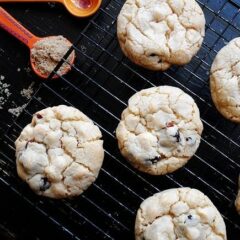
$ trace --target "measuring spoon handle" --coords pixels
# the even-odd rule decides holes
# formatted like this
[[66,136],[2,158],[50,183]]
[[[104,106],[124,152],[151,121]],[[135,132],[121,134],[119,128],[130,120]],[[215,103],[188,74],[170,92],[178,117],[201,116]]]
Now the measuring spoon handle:
[[14,36],[30,48],[34,45],[35,42],[39,40],[39,38],[34,35],[29,31],[25,28],[15,19],[6,11],[1,7],[0,8],[0,27],[1,27]]

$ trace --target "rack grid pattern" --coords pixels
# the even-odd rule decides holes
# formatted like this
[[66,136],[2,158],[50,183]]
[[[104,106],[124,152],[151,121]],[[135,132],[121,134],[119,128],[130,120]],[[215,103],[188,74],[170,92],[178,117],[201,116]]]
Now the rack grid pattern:
[[[2,140],[0,154],[0,181],[9,186],[17,194],[22,196],[33,207],[47,217],[71,239],[134,239],[134,228],[135,214],[142,200],[159,191],[169,188],[184,186],[197,188],[207,194],[221,212],[227,225],[228,239],[238,239],[240,234],[240,220],[234,208],[234,204],[237,188],[237,179],[240,172],[240,126],[224,119],[216,110],[212,102],[209,89],[209,73],[212,62],[217,52],[233,38],[238,37],[240,33],[240,0],[198,0],[206,16],[206,35],[202,48],[190,63],[183,67],[173,67],[165,72],[154,72],[143,69],[130,62],[121,52],[116,36],[116,19],[124,0],[104,0],[100,11],[91,20],[74,44],[72,48],[52,74],[50,78],[54,75],[70,53],[74,49],[77,55],[77,61],[72,67],[72,71],[68,75],[60,77],[58,81],[51,80],[42,84],[23,112],[6,132]],[[32,114],[40,109],[60,104],[73,105],[89,116],[102,129],[105,151],[105,158],[103,167],[97,180],[89,189],[76,199],[56,201],[37,197],[16,177],[14,150],[14,142],[25,125],[31,120]],[[115,132],[122,110],[126,107],[128,98],[141,89],[159,85],[169,85],[179,87],[194,98],[199,107],[204,125],[204,130],[200,147],[193,159],[184,167],[174,173],[159,177],[149,176],[134,170],[120,154],[116,142]]]

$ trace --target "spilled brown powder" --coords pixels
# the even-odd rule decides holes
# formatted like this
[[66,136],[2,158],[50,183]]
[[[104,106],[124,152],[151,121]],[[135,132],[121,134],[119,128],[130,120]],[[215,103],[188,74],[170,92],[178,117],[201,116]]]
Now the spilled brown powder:
[[24,89],[22,89],[20,93],[22,97],[24,97],[29,100],[33,94],[34,92],[33,88],[34,82],[32,82],[29,86],[28,88]]
[[[53,36],[51,37],[45,38],[41,40],[36,43],[35,44],[31,50],[31,58],[38,71],[43,75],[49,75],[67,52],[71,46],[71,44],[67,39],[62,36]],[[60,68],[57,73],[61,75],[70,69],[71,68],[69,64],[65,62]],[[71,62],[71,60],[74,56],[74,53],[73,53],[68,57],[67,62]]]
[[10,113],[16,117],[17,117],[21,114],[23,110],[26,106],[28,104],[22,104],[24,105],[13,108],[9,108],[8,111]]
[[5,80],[5,76],[1,75],[0,76],[0,110],[4,108],[4,104],[6,103],[8,99],[11,94],[10,89],[9,91],[10,84],[6,83]]

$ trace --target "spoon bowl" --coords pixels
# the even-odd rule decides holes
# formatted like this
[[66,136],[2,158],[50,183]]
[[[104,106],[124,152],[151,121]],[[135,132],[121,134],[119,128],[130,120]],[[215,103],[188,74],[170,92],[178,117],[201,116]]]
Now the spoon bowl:
[[[58,75],[56,74],[51,78],[55,79],[59,77],[60,74],[61,76],[67,74],[71,69],[71,65],[73,65],[75,60],[75,51],[71,51],[73,52],[70,55],[70,60],[69,58],[65,69],[57,73],[59,74]],[[40,70],[37,67],[33,57],[32,56],[30,51],[30,62],[32,69],[35,73],[37,75],[41,78],[45,79],[48,78],[49,75],[45,74],[42,74]],[[50,39],[56,37],[54,36],[47,36],[49,37],[40,38],[35,42],[30,50],[31,50],[38,41],[45,39]],[[73,44],[68,40],[66,38],[67,45],[71,46]]]
[[101,4],[102,0],[63,0],[63,3],[68,11],[73,15],[77,17],[87,17],[93,15],[99,8]]

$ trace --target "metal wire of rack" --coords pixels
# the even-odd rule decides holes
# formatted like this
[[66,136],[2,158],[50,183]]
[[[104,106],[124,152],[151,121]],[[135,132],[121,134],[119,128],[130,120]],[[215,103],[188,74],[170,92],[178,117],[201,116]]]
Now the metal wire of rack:
[[[229,41],[240,34],[240,1],[236,0],[199,0],[207,21],[206,28],[206,35],[202,48],[190,63],[183,67],[173,67],[165,72],[152,72],[136,66],[123,56],[116,37],[116,19],[122,5],[123,0],[105,0],[99,12],[91,20],[72,47],[76,52],[78,61],[73,65],[71,73],[65,76],[60,76],[60,80],[43,83],[22,113],[7,131],[3,138],[2,148],[0,152],[0,180],[6,184],[38,210],[66,233],[70,239],[134,239],[135,214],[142,200],[156,192],[172,187],[187,186],[197,188],[209,196],[222,214],[226,223],[228,232],[228,239],[238,239],[240,234],[240,220],[234,209],[234,201],[237,189],[237,180],[240,169],[240,126],[225,120],[214,108],[210,95],[208,81],[211,64],[217,52]],[[88,115],[99,126],[103,133],[105,152],[105,158],[103,167],[97,180],[86,192],[76,199],[56,201],[37,197],[19,180],[15,173],[14,142],[25,125],[31,120],[32,114],[40,109],[59,104],[73,105]],[[193,159],[184,167],[176,172],[165,176],[154,177],[139,172],[132,168],[120,154],[116,143],[115,132],[122,110],[126,107],[128,98],[139,90],[158,85],[170,85],[179,87],[192,96],[195,100],[199,107],[204,125],[204,131],[200,147]],[[65,61],[67,54],[57,68]],[[55,70],[50,77],[57,73]]]

